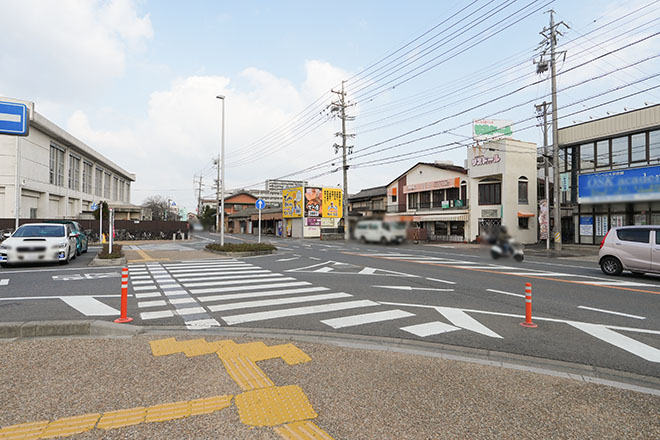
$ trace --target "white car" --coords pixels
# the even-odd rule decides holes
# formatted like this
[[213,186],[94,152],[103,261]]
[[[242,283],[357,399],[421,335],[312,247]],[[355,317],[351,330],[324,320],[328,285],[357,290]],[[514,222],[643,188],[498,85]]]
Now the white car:
[[76,237],[69,224],[35,223],[22,225],[12,235],[6,234],[6,239],[0,243],[0,265],[4,266],[8,264],[38,262],[59,262],[66,265],[76,254]]
[[618,275],[625,270],[630,271],[634,274],[653,273],[660,273],[660,226],[630,226],[612,228],[602,240],[599,253],[599,263],[603,272],[608,275]]
[[394,243],[401,243],[405,240],[406,230],[406,225],[402,222],[387,222],[380,220],[364,220],[359,221],[355,229],[355,238],[363,243],[370,242],[378,242],[383,244]]

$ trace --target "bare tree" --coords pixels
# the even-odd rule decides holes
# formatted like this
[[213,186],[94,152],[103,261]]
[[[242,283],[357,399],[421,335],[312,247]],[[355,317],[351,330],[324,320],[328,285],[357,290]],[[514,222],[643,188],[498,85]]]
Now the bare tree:
[[[151,210],[153,220],[166,220],[166,214],[168,210],[169,206],[168,199],[162,196],[157,195],[148,197],[143,203],[142,206],[147,209]],[[172,220],[175,219],[171,216],[170,216]]]

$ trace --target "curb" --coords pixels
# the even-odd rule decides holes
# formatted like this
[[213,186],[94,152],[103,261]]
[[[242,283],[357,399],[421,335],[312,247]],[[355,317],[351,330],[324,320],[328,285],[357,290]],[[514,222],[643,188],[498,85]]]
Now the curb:
[[204,251],[227,257],[246,257],[264,255],[269,255],[274,253],[274,250],[262,251],[258,251],[236,252],[230,252],[216,251],[205,248],[203,248]]
[[127,266],[127,259],[126,257],[111,259],[101,259],[97,256],[87,265],[95,267],[118,266]]
[[431,357],[529,372],[607,386],[660,396],[660,378],[639,375],[627,372],[562,361],[488,350],[402,339],[357,335],[347,335],[324,332],[246,328],[216,328],[192,331],[184,327],[150,327],[93,320],[85,321],[37,321],[0,323],[0,342],[5,338],[9,342],[22,338],[81,336],[136,336],[142,334],[169,334],[221,336],[274,339],[330,345],[345,348],[393,352]]

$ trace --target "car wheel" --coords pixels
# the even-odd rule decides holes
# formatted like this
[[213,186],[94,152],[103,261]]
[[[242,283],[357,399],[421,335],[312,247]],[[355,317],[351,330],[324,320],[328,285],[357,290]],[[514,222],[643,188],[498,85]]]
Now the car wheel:
[[5,268],[8,266],[7,263],[0,263],[0,267]]
[[75,253],[76,257],[81,255],[83,253],[77,248],[79,247],[76,247],[76,251]]
[[387,239],[384,237],[382,237],[380,241],[381,244],[383,245],[387,245],[388,243]]
[[366,244],[366,238],[363,236],[362,236],[359,241],[361,242],[359,243]]
[[621,263],[617,258],[610,256],[603,258],[600,264],[602,270],[606,275],[615,276],[620,275],[623,269]]

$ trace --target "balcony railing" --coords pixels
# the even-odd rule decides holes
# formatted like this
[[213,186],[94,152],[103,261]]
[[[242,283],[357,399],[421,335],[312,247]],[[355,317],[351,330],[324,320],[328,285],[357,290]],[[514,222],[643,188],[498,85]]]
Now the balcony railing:
[[468,199],[458,199],[454,200],[433,202],[421,202],[411,206],[392,204],[387,206],[387,213],[403,213],[411,211],[445,210],[466,209],[468,208]]

